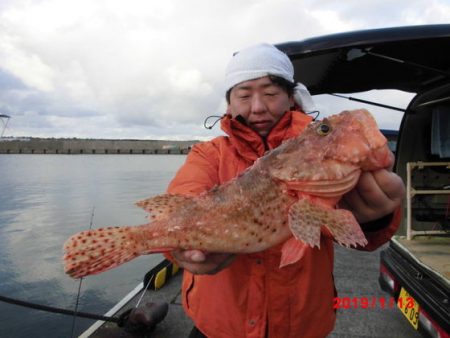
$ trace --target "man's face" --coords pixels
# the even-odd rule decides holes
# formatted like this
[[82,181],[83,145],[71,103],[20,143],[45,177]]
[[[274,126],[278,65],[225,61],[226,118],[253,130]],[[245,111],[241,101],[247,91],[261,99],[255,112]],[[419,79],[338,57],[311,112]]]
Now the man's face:
[[249,127],[263,137],[267,136],[271,130],[282,116],[287,111],[294,105],[294,100],[280,87],[272,82],[269,77],[263,77],[253,80],[245,81],[233,87],[230,93],[230,102],[228,108],[228,112],[234,117],[240,115],[245,119]]

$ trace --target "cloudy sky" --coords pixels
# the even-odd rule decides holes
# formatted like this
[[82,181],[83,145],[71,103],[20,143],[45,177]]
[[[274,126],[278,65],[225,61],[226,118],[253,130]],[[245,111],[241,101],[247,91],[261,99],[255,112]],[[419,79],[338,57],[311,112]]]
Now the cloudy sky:
[[[271,0],[257,1],[225,0],[221,1],[201,0],[0,0],[0,113],[12,116],[4,136],[176,139],[208,138],[220,134],[219,127],[211,131],[203,129],[203,120],[209,115],[222,115],[225,111],[222,82],[225,67],[233,52],[259,42],[276,43],[353,30],[397,26],[443,23],[450,23],[450,0]],[[356,106],[354,102],[317,97],[317,105],[325,115]],[[361,94],[360,97],[376,99],[388,104],[405,107],[412,96],[389,92],[382,95],[378,93]],[[402,114],[371,107],[382,128],[397,128]]]

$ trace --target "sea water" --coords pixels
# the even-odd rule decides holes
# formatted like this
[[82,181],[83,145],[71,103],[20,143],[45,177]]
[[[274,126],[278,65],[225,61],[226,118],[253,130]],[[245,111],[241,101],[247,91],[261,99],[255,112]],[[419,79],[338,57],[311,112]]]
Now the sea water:
[[[185,155],[0,155],[0,294],[35,303],[69,309],[75,308],[79,282],[64,274],[62,259],[64,241],[72,234],[93,227],[124,225],[136,225],[146,223],[146,213],[134,205],[136,201],[164,192],[169,182],[185,159]],[[82,279],[78,310],[91,313],[103,314],[142,281],[146,271],[162,259],[160,254],[140,257],[111,271]],[[0,337],[20,338],[25,337],[71,337],[73,317],[29,309],[0,302]],[[95,321],[76,318],[74,332],[76,337]]]

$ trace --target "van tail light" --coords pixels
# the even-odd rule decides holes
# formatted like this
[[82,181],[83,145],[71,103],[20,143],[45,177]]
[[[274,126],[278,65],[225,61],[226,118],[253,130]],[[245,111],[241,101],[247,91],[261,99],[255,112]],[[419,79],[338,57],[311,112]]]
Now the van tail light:
[[428,313],[421,308],[419,314],[419,327],[421,331],[425,331],[431,338],[450,338],[450,333],[445,331],[445,330],[436,323],[428,314]]
[[392,295],[397,295],[400,289],[400,285],[399,283],[396,279],[388,270],[383,264],[380,264],[380,274],[379,279],[380,277],[380,282],[382,282],[384,286],[388,287],[388,290],[384,290],[390,293]]

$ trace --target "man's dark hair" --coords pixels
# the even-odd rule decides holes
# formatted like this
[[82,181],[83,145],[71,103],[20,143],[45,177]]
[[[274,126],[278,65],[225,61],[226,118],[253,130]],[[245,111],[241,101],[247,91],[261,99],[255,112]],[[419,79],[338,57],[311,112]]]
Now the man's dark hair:
[[[289,81],[281,77],[273,75],[268,76],[272,83],[278,86],[287,93],[289,97],[292,97],[293,95],[296,84]],[[230,102],[230,95],[232,88],[226,92],[226,98],[228,105]]]

